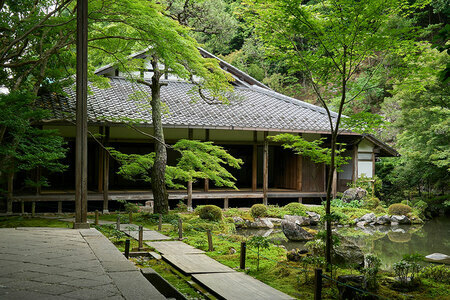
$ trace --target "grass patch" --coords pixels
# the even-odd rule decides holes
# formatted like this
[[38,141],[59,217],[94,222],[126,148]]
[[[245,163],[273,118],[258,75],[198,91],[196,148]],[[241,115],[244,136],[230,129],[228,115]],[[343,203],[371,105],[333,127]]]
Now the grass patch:
[[5,228],[28,227],[41,227],[64,228],[72,228],[74,223],[61,221],[57,219],[43,218],[38,217],[18,216],[6,216],[4,217],[0,217],[0,228]]

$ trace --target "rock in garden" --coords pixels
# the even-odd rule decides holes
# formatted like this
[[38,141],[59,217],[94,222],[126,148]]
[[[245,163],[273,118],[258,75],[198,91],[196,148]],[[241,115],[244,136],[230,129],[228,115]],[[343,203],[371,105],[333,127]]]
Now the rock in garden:
[[367,194],[367,192],[366,190],[359,187],[355,188],[350,188],[346,190],[343,194],[342,201],[348,203],[354,200],[360,200],[364,198]]
[[280,226],[281,222],[283,219],[279,218],[274,218],[268,217],[270,218],[266,218],[273,223],[275,225],[276,225]]
[[320,219],[320,215],[314,212],[305,211],[308,216],[310,221],[310,225],[317,225],[319,223]]
[[333,263],[340,264],[349,264],[364,265],[364,254],[360,247],[359,247],[353,242],[341,236],[340,237],[341,242],[339,246],[335,247],[333,251]]
[[359,221],[357,222],[362,222],[371,223],[375,222],[377,219],[375,214],[373,213],[368,213],[370,214],[366,214],[357,220]]
[[391,216],[391,222],[394,223],[394,222],[400,224],[411,224],[411,222],[407,216],[401,215],[395,215]]
[[233,218],[232,216],[233,222],[234,220],[235,226],[236,228],[240,228],[245,227],[246,223],[241,217],[234,216]]
[[299,225],[302,226],[309,226],[310,224],[310,219],[307,217],[300,216],[294,215],[285,215],[283,219],[289,222],[294,222]]
[[314,236],[310,233],[301,227],[301,226],[294,222],[290,222],[284,219],[281,223],[281,227],[283,232],[285,235],[289,240],[298,241],[304,241],[313,239]]
[[273,228],[274,226],[272,222],[266,218],[256,218],[253,223],[252,221],[249,225],[250,228]]
[[381,225],[387,225],[391,223],[391,219],[388,215],[384,215],[379,217],[376,219],[376,224]]
[[154,201],[146,201],[145,204],[145,206],[139,206],[138,210],[140,211],[138,212],[150,213],[151,215],[154,211]]

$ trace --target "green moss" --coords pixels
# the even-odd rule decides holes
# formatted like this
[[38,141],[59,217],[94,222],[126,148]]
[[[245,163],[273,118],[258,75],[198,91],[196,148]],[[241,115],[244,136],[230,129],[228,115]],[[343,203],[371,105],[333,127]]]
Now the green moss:
[[72,222],[66,222],[53,218],[46,218],[23,216],[7,216],[5,217],[0,217],[0,228],[5,228],[28,227],[47,227],[68,228],[72,228]]

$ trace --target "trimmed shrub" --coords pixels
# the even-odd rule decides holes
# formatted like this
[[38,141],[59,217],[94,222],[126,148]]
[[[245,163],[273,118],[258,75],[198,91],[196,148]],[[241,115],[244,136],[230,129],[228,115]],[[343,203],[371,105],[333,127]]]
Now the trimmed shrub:
[[303,204],[295,202],[293,202],[288,204],[283,208],[291,215],[307,216],[306,215],[306,208]]
[[411,207],[409,205],[398,203],[397,203],[389,206],[388,211],[389,214],[392,215],[406,215],[412,211]]
[[264,204],[255,204],[251,207],[250,212],[251,216],[254,218],[264,217],[267,216],[268,209],[267,208]]
[[374,197],[365,197],[367,198],[363,199],[363,206],[361,207],[369,209],[374,209],[380,205],[380,200],[378,198]]
[[376,213],[384,213],[386,212],[385,208],[384,208],[381,206],[377,206],[374,211]]
[[213,205],[204,205],[206,206],[202,206],[199,210],[199,217],[202,219],[213,221],[218,221],[222,220],[222,211],[220,207]]

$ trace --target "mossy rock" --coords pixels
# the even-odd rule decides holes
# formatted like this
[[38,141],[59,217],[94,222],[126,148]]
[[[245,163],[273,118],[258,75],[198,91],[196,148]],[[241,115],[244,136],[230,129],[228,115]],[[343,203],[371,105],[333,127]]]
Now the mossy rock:
[[222,211],[220,207],[213,205],[205,205],[200,208],[198,212],[201,219],[213,221],[218,221],[222,220]]
[[412,211],[412,208],[408,205],[400,203],[396,203],[389,206],[388,211],[389,214],[392,215],[405,215],[405,216]]
[[267,216],[268,209],[267,208],[264,204],[255,204],[251,207],[250,212],[251,216],[254,218],[264,217]]

